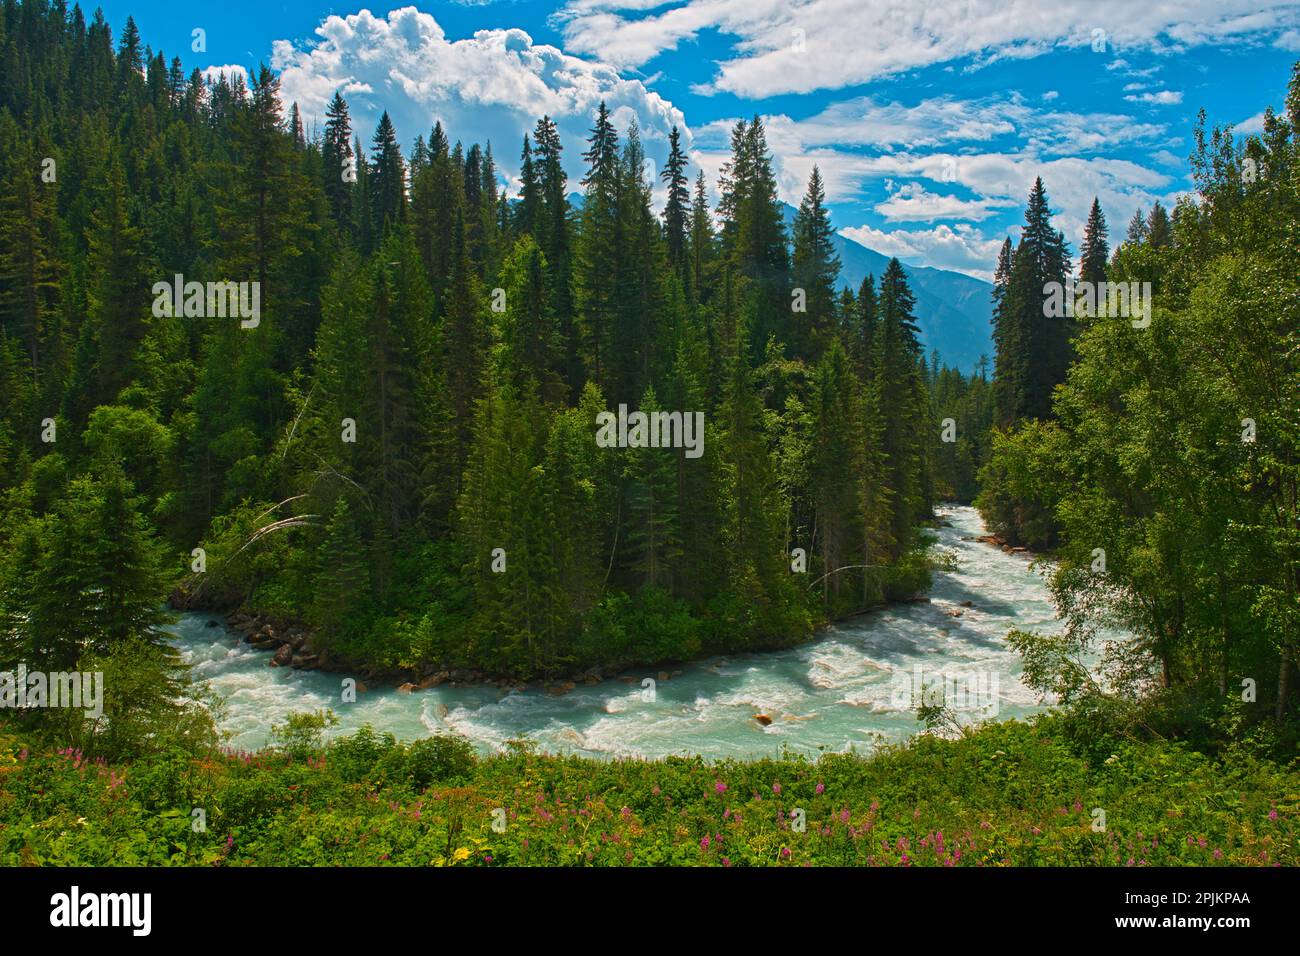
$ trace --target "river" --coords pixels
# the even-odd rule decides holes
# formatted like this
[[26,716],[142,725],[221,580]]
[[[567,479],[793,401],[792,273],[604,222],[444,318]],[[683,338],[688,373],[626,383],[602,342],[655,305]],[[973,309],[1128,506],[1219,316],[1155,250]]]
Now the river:
[[[712,758],[777,756],[783,748],[811,755],[855,749],[867,753],[881,742],[902,740],[920,730],[909,699],[912,691],[943,680],[962,722],[995,716],[1002,720],[1038,710],[1035,695],[1021,684],[1019,660],[1003,643],[1008,628],[1044,629],[1056,619],[1044,581],[1027,559],[970,539],[986,532],[974,508],[953,506],[938,510],[951,526],[938,529],[940,546],[955,554],[956,570],[936,573],[930,602],[892,605],[825,629],[813,641],[789,650],[717,657],[666,669],[682,673],[644,688],[643,678],[656,678],[659,668],[578,688],[558,698],[536,688],[507,692],[494,687],[440,687],[406,694],[384,686],[357,695],[356,703],[341,703],[342,674],[269,667],[270,653],[255,651],[211,615],[188,613],[174,627],[175,643],[200,679],[228,701],[221,729],[229,733],[229,746],[251,750],[266,744],[271,725],[293,711],[333,708],[341,720],[334,733],[346,733],[366,723],[406,740],[447,729],[464,735],[486,751],[514,738],[531,738],[541,750],[602,756],[696,754]],[[760,713],[772,721],[766,726],[754,717]]]

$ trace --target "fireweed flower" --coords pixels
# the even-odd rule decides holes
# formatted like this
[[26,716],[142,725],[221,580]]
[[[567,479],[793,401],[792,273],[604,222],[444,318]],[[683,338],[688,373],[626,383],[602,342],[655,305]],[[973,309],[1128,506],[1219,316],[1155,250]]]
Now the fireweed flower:
[[824,793],[825,789],[824,783],[819,781],[815,787],[815,793],[819,795]]
[[774,794],[779,795],[781,792],[781,786],[778,782],[774,782],[772,786],[772,790]]
[[727,788],[726,784],[719,779],[715,784],[715,791],[719,796],[726,792]]

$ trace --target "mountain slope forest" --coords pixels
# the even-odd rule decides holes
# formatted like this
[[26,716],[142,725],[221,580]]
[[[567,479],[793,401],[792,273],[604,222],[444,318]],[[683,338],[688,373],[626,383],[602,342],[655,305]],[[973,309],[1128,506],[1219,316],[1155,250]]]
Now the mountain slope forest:
[[[372,132],[355,129],[345,100],[336,94],[321,128],[309,135],[296,105],[282,103],[272,70],[208,81],[147,45],[130,20],[116,39],[101,15],[38,0],[0,6],[0,466],[0,631],[4,660],[54,670],[161,640],[166,597],[185,607],[245,611],[310,628],[313,651],[326,666],[412,674],[459,668],[519,679],[792,643],[821,621],[924,590],[930,571],[922,525],[939,496],[973,496],[974,442],[941,452],[939,395],[954,407],[987,387],[922,356],[914,296],[898,261],[854,290],[842,290],[818,172],[787,231],[761,120],[737,123],[714,209],[674,134],[663,175],[667,206],[652,211],[639,130],[615,128],[602,105],[585,143],[562,143],[547,116],[519,143],[520,194],[506,195],[490,144],[462,144],[438,123],[404,147],[386,113]],[[621,408],[704,415],[702,447],[602,447],[596,416]],[[570,204],[564,150],[582,153],[582,203]]]

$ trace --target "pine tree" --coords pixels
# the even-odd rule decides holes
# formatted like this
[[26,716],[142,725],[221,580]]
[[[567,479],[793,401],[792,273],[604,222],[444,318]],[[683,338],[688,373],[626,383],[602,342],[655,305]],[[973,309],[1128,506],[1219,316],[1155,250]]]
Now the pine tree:
[[775,178],[761,120],[756,117],[748,123],[740,121],[732,131],[730,160],[723,166],[719,210],[722,221],[722,241],[726,260],[739,276],[753,284],[757,298],[755,318],[749,325],[750,353],[757,356],[764,354],[768,338],[775,334],[782,343],[789,339],[792,292],[789,274],[789,256]]
[[550,298],[559,322],[561,335],[564,345],[566,375],[572,396],[576,397],[583,383],[583,373],[574,318],[572,263],[566,174],[562,162],[562,147],[555,123],[544,115],[536,125],[533,138],[542,198],[541,221],[537,238],[549,267],[551,283]]
[[341,229],[348,230],[352,227],[350,169],[354,155],[352,145],[352,133],[347,103],[336,89],[333,99],[327,107],[322,146],[323,168],[323,186],[334,221]]
[[850,579],[837,572],[850,562],[862,538],[858,526],[858,473],[855,469],[851,413],[854,405],[854,381],[850,372],[847,357],[838,339],[832,338],[825,356],[816,368],[812,389],[810,414],[811,426],[808,478],[812,496],[817,552],[819,556],[823,600],[827,602],[841,594]]
[[48,194],[52,184],[43,186],[38,181],[38,168],[30,148],[24,141],[13,157],[15,175],[11,176],[0,199],[0,328],[22,343],[29,357],[32,380],[38,383],[43,373],[42,342],[48,332],[47,326],[56,308],[58,281],[54,256],[58,241],[53,216],[54,197]]
[[21,657],[30,667],[51,670],[73,670],[85,652],[105,652],[116,644],[136,637],[159,642],[166,616],[160,605],[165,591],[159,551],[120,468],[110,465],[100,479],[77,478],[39,531],[40,545],[25,552],[36,568],[24,577],[31,585],[23,597],[25,624]]
[[529,137],[525,133],[521,155],[520,178],[520,198],[516,213],[515,228],[519,234],[535,234],[540,224],[543,199],[542,194],[542,185],[533,158]]
[[1024,417],[1043,419],[1050,418],[1053,389],[1063,381],[1073,354],[1071,342],[1076,323],[1064,314],[1052,315],[1048,300],[1050,283],[1063,288],[1071,266],[1064,236],[1053,228],[1046,192],[1040,177],[1031,189],[1021,239],[1013,254],[1005,287],[997,306],[995,337],[999,342],[997,391],[999,423],[1006,424]]
[[814,165],[805,196],[801,203],[794,224],[793,281],[795,288],[803,290],[805,311],[792,313],[790,341],[792,353],[811,362],[817,362],[833,334],[835,323],[835,286],[839,276],[840,261],[833,248],[833,231],[825,204],[825,195],[819,168]]
[[367,549],[355,522],[347,496],[342,493],[336,500],[325,529],[323,539],[315,551],[315,571],[311,615],[314,624],[325,637],[336,637],[342,633],[348,621],[368,599],[370,579],[366,561]]
[[925,460],[916,436],[932,434],[927,420],[921,371],[921,355],[914,315],[915,299],[901,264],[896,258],[891,260],[882,276],[878,303],[879,321],[873,379],[878,391],[880,408],[884,415],[884,425],[880,437],[881,448],[886,458],[887,484],[893,494],[892,516],[889,529],[892,546],[887,554],[892,561],[908,548],[916,521],[929,512],[930,504],[925,494]]
[[707,301],[711,290],[712,274],[716,240],[712,219],[707,200],[704,173],[700,170],[697,177],[689,220],[690,288],[697,302]]
[[382,236],[405,220],[405,164],[397,141],[396,132],[386,110],[381,116],[373,141],[372,164],[373,175],[370,181],[370,195],[373,211],[373,224],[378,236]]
[[679,129],[674,125],[669,133],[669,154],[660,178],[666,183],[667,193],[663,215],[664,233],[669,262],[681,277],[684,285],[688,285],[687,260],[687,234],[688,206],[691,201],[685,169],[687,161],[681,146]]
[[1172,241],[1172,229],[1168,212],[1164,206],[1157,200],[1153,206],[1147,224],[1145,240],[1152,248],[1159,249],[1170,245]]
[[583,364],[588,373],[616,401],[628,401],[635,397],[620,393],[610,379],[614,375],[612,349],[620,301],[629,291],[621,284],[614,257],[621,244],[620,189],[618,139],[602,100],[583,157],[588,169],[581,183],[587,188],[581,215],[582,226],[574,259],[574,299],[578,310]]
[[1023,404],[1026,382],[1023,316],[1007,304],[1007,294],[1010,282],[1014,250],[1009,236],[1001,246],[994,276],[993,301],[993,340],[995,349],[994,398],[997,422],[1003,426],[1011,425]]
[[1101,209],[1098,199],[1094,197],[1086,225],[1080,253],[1080,281],[1097,285],[1106,281],[1109,252],[1106,221]]

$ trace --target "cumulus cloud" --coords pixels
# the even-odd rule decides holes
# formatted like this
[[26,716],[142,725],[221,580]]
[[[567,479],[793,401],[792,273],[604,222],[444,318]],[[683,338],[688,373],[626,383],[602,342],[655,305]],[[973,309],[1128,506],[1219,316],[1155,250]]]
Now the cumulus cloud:
[[570,51],[596,55],[620,68],[638,67],[711,31],[737,38],[730,58],[720,61],[715,77],[700,90],[758,97],[856,85],[922,67],[969,58],[979,63],[1044,55],[1055,49],[1094,46],[1100,35],[1106,55],[1133,50],[1174,52],[1208,43],[1238,42],[1263,36],[1288,44],[1298,21],[1294,0],[1184,0],[1134,5],[1130,0],[1062,0],[1047,6],[1035,0],[889,0],[869,4],[856,0],[692,0],[673,6],[643,0],[572,0],[556,17]]
[[249,80],[248,70],[244,66],[237,64],[207,66],[202,73],[206,82],[217,82],[223,74],[230,83],[237,77],[241,78],[247,87]]
[[671,127],[678,124],[688,145],[691,136],[681,112],[638,80],[622,78],[611,66],[578,58],[549,45],[535,43],[529,34],[519,29],[480,30],[467,39],[449,39],[433,15],[406,6],[381,17],[363,9],[356,14],[327,16],[316,30],[318,41],[302,47],[282,39],[274,44],[272,66],[279,71],[284,102],[296,101],[307,122],[323,123],[326,104],[338,89],[348,101],[355,131],[367,146],[380,113],[387,109],[406,147],[419,135],[427,137],[435,121],[441,121],[452,140],[491,142],[499,167],[515,173],[523,135],[543,115],[549,115],[559,126],[571,181],[575,182],[580,168],[580,148],[599,102],[605,100],[620,131],[636,119],[649,156],[661,161]]

